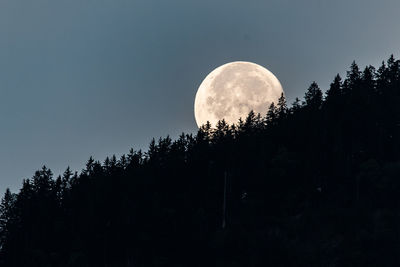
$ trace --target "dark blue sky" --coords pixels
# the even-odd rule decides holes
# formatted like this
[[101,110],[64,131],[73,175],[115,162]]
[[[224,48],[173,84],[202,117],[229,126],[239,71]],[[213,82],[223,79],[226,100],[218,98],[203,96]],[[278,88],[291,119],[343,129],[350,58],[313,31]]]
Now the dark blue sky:
[[90,155],[102,161],[107,155],[127,153],[130,147],[137,149],[146,147],[152,137],[170,135],[175,138],[180,132],[196,132],[193,110],[195,93],[203,78],[216,67],[230,61],[240,60],[253,61],[271,70],[281,81],[290,103],[296,96],[302,97],[306,88],[315,79],[325,90],[336,73],[344,74],[353,59],[361,65],[378,64],[392,53],[398,58],[400,43],[400,1],[305,0],[301,1],[276,0],[272,1],[226,0],[179,1],[175,0],[56,0],[0,0],[0,189],[3,193],[6,187],[19,190],[22,179],[31,177],[36,169],[45,164],[58,174],[68,166],[80,171]]

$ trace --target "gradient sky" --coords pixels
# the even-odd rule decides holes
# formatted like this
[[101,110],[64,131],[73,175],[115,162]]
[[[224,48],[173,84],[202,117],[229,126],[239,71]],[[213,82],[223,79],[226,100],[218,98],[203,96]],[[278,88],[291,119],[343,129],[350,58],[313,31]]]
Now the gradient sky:
[[56,174],[63,172],[68,165],[74,170],[81,170],[90,155],[101,161],[108,155],[127,153],[131,146],[135,149],[146,148],[151,138],[170,135],[174,138],[181,132],[195,132],[197,128],[193,113],[194,98],[198,87],[205,76],[216,67],[230,61],[243,60],[258,63],[273,72],[281,82],[290,103],[296,97],[303,97],[306,89],[314,79],[325,90],[337,72],[343,75],[354,59],[362,66],[369,64],[377,65],[392,53],[399,58],[400,42],[400,1],[338,0],[275,0],[271,1],[225,0],[177,1],[173,0],[0,0],[0,193],[8,186],[14,191],[19,189],[23,178],[32,177],[34,171],[45,164]]

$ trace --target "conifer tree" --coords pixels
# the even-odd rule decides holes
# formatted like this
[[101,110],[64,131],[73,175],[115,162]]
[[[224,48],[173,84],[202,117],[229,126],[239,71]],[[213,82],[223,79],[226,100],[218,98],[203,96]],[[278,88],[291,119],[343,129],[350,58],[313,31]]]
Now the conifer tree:
[[86,163],[85,168],[83,171],[84,174],[88,176],[92,175],[93,173],[94,166],[94,162],[95,162],[92,156],[90,156],[90,157]]
[[337,74],[334,79],[334,81],[330,84],[330,88],[327,90],[326,95],[326,102],[333,101],[339,98],[342,93],[342,80],[339,74]]
[[358,66],[355,61],[353,61],[350,67],[350,69],[351,70],[347,71],[347,84],[350,90],[352,90],[356,89],[357,86],[361,79],[361,71],[360,71]]
[[297,96],[292,104],[292,108],[291,106],[290,111],[291,114],[295,113],[300,110],[302,105],[300,100]]
[[280,119],[284,119],[287,113],[287,106],[286,99],[282,91],[280,98],[278,99],[277,108],[277,114]]
[[390,84],[394,85],[400,78],[400,61],[395,59],[393,55],[393,53],[388,60],[387,63],[388,73],[388,77],[387,77]]
[[321,90],[316,82],[314,81],[307,90],[304,97],[306,102],[306,105],[312,109],[318,109],[321,107],[323,98],[322,100],[323,95]]
[[50,195],[53,187],[53,181],[52,179],[53,175],[52,171],[45,166],[43,166],[41,170],[36,171],[34,176],[32,178],[33,185],[33,189],[35,193],[42,196],[46,196],[46,197]]
[[10,229],[10,228],[15,222],[11,220],[15,217],[15,212],[14,208],[15,202],[15,195],[11,193],[10,189],[8,188],[7,188],[3,197],[1,200],[0,207],[0,248],[3,246],[5,241],[7,240]]
[[247,116],[244,123],[244,130],[245,132],[249,132],[255,127],[256,123],[256,115],[252,109]]
[[222,142],[230,133],[229,125],[228,125],[224,119],[218,121],[216,128],[213,132],[213,138],[212,138],[214,143]]
[[63,187],[64,189],[68,189],[70,186],[70,181],[73,174],[69,166],[68,166],[66,170],[64,172],[62,177],[62,181]]
[[274,103],[272,102],[269,107],[266,117],[266,124],[268,125],[272,125],[276,120],[278,115],[277,114],[277,109]]

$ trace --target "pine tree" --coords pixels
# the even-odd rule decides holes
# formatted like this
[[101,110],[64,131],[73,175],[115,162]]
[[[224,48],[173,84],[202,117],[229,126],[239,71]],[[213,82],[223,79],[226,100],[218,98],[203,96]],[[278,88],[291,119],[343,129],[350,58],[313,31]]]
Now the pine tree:
[[127,158],[125,154],[123,154],[118,161],[117,166],[122,169],[125,169],[127,165]]
[[387,63],[388,73],[388,79],[389,83],[393,85],[397,83],[395,82],[398,81],[400,77],[400,61],[395,59],[393,55],[393,53],[388,60]]
[[217,122],[216,128],[213,132],[213,136],[212,138],[214,143],[222,142],[230,133],[229,125],[228,125],[224,119],[221,120]]
[[128,156],[128,165],[127,167],[131,168],[129,169],[137,168],[143,164],[144,157],[142,151],[140,150],[136,151],[132,149],[130,149]]
[[63,174],[62,179],[63,188],[66,189],[70,188],[70,181],[73,174],[69,166],[68,166],[66,170],[65,170]]
[[244,123],[244,131],[247,132],[248,132],[255,127],[256,123],[256,116],[253,110],[251,110],[247,116]]
[[274,103],[272,102],[269,107],[266,117],[266,122],[267,126],[269,125],[273,125],[275,123],[278,116],[277,111],[277,109]]
[[92,156],[91,155],[89,159],[86,163],[84,171],[83,169],[83,174],[85,174],[87,176],[91,176],[93,173],[94,166],[94,162],[95,162]]
[[300,99],[297,97],[296,97],[294,102],[292,104],[292,108],[291,106],[290,112],[291,114],[295,113],[301,109],[302,105]]
[[56,179],[54,183],[53,184],[53,191],[54,191],[56,195],[57,201],[58,204],[61,205],[63,197],[64,197],[64,192],[62,178],[60,174]]
[[197,135],[197,141],[202,142],[209,143],[212,137],[212,127],[210,122],[208,121],[207,120],[206,124],[202,125],[199,129]]
[[351,70],[347,71],[347,81],[348,89],[352,90],[356,89],[357,86],[361,79],[361,71],[360,71],[358,66],[355,61],[353,61],[350,67],[350,69]]
[[378,69],[376,73],[376,75],[377,87],[380,88],[385,87],[387,83],[388,70],[384,61],[382,61],[381,65]]
[[261,114],[259,113],[258,112],[255,118],[255,129],[258,131],[263,130],[265,126],[264,121],[265,121]]
[[7,188],[3,198],[2,199],[0,205],[0,249],[4,244],[4,243],[8,237],[10,230],[10,228],[15,222],[11,220],[15,217],[15,195],[11,193],[10,189],[8,188]]
[[375,78],[376,74],[375,72],[375,68],[372,66],[366,66],[362,74],[361,81],[361,86],[362,92],[360,92],[359,98],[368,105],[372,102],[375,94],[376,83]]
[[309,108],[314,109],[318,109],[321,107],[323,99],[322,100],[323,95],[321,90],[316,82],[314,80],[306,92],[304,97],[306,102],[306,104]]
[[342,80],[339,74],[337,74],[334,79],[334,81],[330,84],[330,88],[327,90],[326,95],[326,100],[327,102],[334,101],[340,97],[342,93]]
[[103,164],[103,168],[106,173],[108,173],[111,167],[111,161],[109,157],[107,156],[104,161]]
[[51,192],[53,187],[53,181],[52,179],[53,175],[52,171],[45,166],[43,166],[41,170],[36,171],[35,174],[32,178],[33,185],[33,189],[36,193],[36,194],[44,196],[44,195],[48,196]]
[[280,119],[284,119],[287,113],[287,108],[286,99],[282,91],[280,98],[278,99],[277,110],[277,114]]

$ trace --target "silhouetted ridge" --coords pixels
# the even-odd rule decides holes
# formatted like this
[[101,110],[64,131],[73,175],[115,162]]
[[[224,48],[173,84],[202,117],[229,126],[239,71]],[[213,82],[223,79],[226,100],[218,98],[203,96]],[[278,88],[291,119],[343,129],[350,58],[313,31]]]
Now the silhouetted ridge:
[[392,56],[377,69],[369,65],[362,71],[354,61],[344,80],[337,74],[325,95],[314,81],[306,91],[303,103],[299,98],[288,108],[284,96],[270,106],[267,114],[250,114],[234,126],[220,120],[214,129],[209,123],[201,127],[196,135],[182,133],[175,141],[169,137],[152,140],[146,152],[132,150],[118,159],[114,156],[105,159],[102,163],[91,158],[87,161],[85,169],[78,173],[67,168],[64,174],[55,178],[48,167],[38,170],[31,179],[24,180],[20,191],[14,194],[7,189],[0,205],[0,266],[255,266],[399,266],[400,228],[400,62]]

